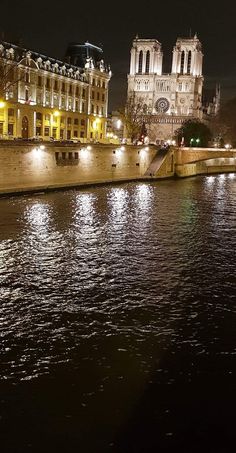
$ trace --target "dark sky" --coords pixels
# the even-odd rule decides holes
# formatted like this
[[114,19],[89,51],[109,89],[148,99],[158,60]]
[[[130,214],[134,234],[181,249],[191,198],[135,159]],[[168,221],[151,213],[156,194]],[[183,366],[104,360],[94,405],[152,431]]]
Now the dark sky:
[[205,86],[213,87],[218,81],[221,85],[222,101],[236,96],[236,2],[232,0],[222,2],[220,7],[212,0],[202,0],[194,1],[188,0],[161,1],[147,0],[142,2],[142,6],[138,6],[137,2],[120,0],[106,1],[92,0],[84,1],[80,0],[58,1],[52,0],[35,2],[31,0],[0,0],[0,31],[5,33],[5,40],[21,39],[25,47],[45,54],[52,57],[63,59],[67,45],[70,41],[83,42],[88,41],[99,46],[103,46],[105,62],[110,63],[113,74],[110,86],[110,101],[109,110],[118,108],[125,101],[127,86],[127,74],[129,70],[130,49],[133,38],[138,34],[140,38],[156,38],[162,43],[164,54],[164,72],[171,72],[171,55],[173,46],[178,36],[189,36],[191,28],[192,35],[196,32],[203,45],[204,61],[203,70],[205,78]]

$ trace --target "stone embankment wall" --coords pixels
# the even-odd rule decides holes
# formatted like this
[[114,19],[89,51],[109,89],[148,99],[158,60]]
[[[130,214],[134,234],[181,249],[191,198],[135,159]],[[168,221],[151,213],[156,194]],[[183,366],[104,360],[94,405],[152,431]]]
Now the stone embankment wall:
[[156,154],[158,148],[155,146],[141,146],[97,145],[59,145],[48,143],[29,144],[8,142],[0,145],[0,194],[7,193],[31,191],[99,183],[117,181],[130,180],[142,178]]
[[12,142],[1,142],[0,147],[0,195],[11,193],[47,190],[92,184],[126,181],[155,178],[160,179],[176,176],[183,177],[224,172],[236,172],[236,150],[219,150],[195,148],[174,148],[165,153],[158,153],[158,147],[152,145],[148,146],[118,145],[104,145],[100,144],[92,145],[78,144],[63,145],[52,143],[29,144]]

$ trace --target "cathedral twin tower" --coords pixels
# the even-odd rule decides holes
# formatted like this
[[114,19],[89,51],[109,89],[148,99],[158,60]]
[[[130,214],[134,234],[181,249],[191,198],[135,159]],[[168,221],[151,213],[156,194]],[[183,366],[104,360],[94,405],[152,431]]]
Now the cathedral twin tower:
[[149,135],[151,139],[164,140],[171,138],[175,129],[181,126],[184,121],[192,117],[202,119],[203,114],[202,107],[202,97],[203,81],[202,70],[203,56],[201,43],[196,35],[194,37],[186,38],[178,38],[173,50],[171,74],[163,74],[163,54],[161,45],[156,39],[139,39],[137,36],[133,41],[131,52],[130,67],[130,72],[128,76],[128,98],[132,98],[142,102],[144,112],[149,115]]

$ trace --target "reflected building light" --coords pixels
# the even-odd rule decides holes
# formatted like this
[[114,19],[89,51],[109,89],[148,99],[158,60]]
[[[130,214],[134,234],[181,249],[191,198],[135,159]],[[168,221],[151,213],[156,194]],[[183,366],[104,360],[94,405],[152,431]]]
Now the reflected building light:
[[111,191],[111,196],[109,197],[109,201],[111,206],[111,210],[112,218],[114,225],[118,225],[122,224],[126,221],[127,217],[127,199],[128,195],[125,189],[121,188],[116,188]]
[[137,185],[136,194],[136,201],[140,209],[146,209],[150,207],[153,194],[153,190],[151,186],[143,184],[138,186]]
[[32,229],[35,229],[35,231],[40,233],[40,231],[47,229],[49,223],[49,219],[50,219],[48,206],[44,204],[38,203],[28,207],[28,208],[26,212],[26,218]]
[[75,216],[77,221],[85,223],[89,222],[93,219],[94,213],[94,202],[93,195],[87,194],[79,194],[77,198],[76,199],[76,207]]
[[212,184],[215,180],[215,176],[209,176],[206,178],[206,182],[208,185],[212,185]]
[[233,173],[229,173],[228,176],[229,179],[234,179],[235,178],[235,174]]

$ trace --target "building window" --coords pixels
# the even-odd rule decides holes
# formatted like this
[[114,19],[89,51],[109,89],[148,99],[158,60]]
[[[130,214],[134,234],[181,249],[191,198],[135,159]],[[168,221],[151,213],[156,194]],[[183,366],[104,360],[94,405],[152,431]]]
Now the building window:
[[41,136],[41,129],[42,131],[41,127],[42,126],[36,126],[36,136]]
[[50,121],[50,114],[45,114],[45,121]]
[[28,83],[30,82],[30,74],[31,73],[27,72],[25,74],[25,82]]
[[72,121],[71,117],[68,117],[67,120],[67,125],[70,126],[71,126]]
[[183,74],[184,70],[184,66],[185,54],[183,50],[181,53],[181,62],[180,73]]
[[79,123],[79,122],[78,118],[75,118],[74,121],[74,125],[78,125]]
[[74,130],[74,137],[76,137],[77,139],[78,135],[78,130]]
[[190,74],[191,68],[191,51],[189,51],[188,54],[187,69],[187,73]]
[[92,81],[92,85],[95,86],[95,79],[93,77]]
[[48,77],[46,80],[46,88],[50,88],[50,80]]
[[12,136],[13,134],[14,136],[13,130],[14,132],[14,125],[12,123],[8,123],[8,135]]
[[78,100],[76,100],[75,105],[75,110],[78,111],[79,109],[79,105]]
[[71,138],[71,130],[67,130],[67,139],[70,140]]
[[78,85],[76,88],[75,94],[78,98],[79,94],[79,90]]
[[100,98],[100,94],[101,93],[97,92],[97,99],[99,102]]
[[80,138],[84,138],[84,131],[81,131],[80,134]]
[[138,73],[142,73],[143,56],[143,51],[141,50],[139,54],[139,58],[138,69]]
[[72,85],[69,85],[69,94],[72,95]]
[[85,89],[83,87],[82,93],[82,97],[85,98]]
[[61,116],[60,119],[61,124],[64,124],[65,120],[64,116]]
[[13,108],[9,108],[8,111],[8,116],[10,117],[14,117],[14,109]]
[[64,94],[65,92],[65,84],[66,83],[62,82],[61,86],[61,90]]
[[29,100],[29,92],[27,88],[25,90],[25,102],[28,102]]
[[57,137],[57,128],[53,128],[52,135],[55,140]]
[[106,101],[105,100],[105,94],[103,92],[102,97],[102,102]]
[[148,73],[149,73],[150,65],[150,51],[148,50],[146,54],[146,67],[145,72]]
[[85,104],[86,103],[82,102],[82,113],[86,112],[85,111]]
[[92,91],[91,94],[91,99],[94,100],[94,91]]
[[81,126],[85,126],[85,119],[81,119]]
[[96,113],[99,114],[99,106],[97,106],[96,109]]
[[64,130],[62,129],[60,129],[60,139],[63,139],[64,137]]
[[91,104],[91,113],[94,113],[94,106],[95,105]]
[[50,128],[49,127],[45,127],[44,130],[44,135],[48,137],[50,134]]
[[36,120],[42,121],[42,113],[40,112],[36,112]]
[[3,135],[3,124],[4,123],[0,122],[0,135]]
[[54,82],[54,90],[57,91],[58,89],[58,82],[56,79]]
[[37,84],[40,88],[42,85],[42,77],[40,76],[38,76],[38,80]]

